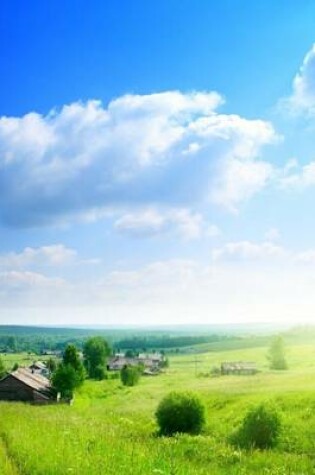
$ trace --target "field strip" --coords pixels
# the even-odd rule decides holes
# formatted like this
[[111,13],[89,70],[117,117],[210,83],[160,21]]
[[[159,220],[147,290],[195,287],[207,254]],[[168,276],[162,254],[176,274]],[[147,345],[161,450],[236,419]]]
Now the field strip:
[[0,471],[1,475],[20,475],[20,473],[14,462],[8,453],[6,443],[2,437],[0,437]]

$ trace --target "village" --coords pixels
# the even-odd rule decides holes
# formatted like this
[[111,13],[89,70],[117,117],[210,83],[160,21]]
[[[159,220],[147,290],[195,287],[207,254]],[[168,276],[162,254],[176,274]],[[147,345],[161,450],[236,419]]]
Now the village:
[[[51,378],[52,372],[46,361],[33,361],[30,365],[24,366],[20,366],[7,373],[0,381],[0,400],[29,402],[37,404],[44,404],[58,402],[60,401],[60,395],[54,389],[51,383]],[[124,353],[116,353],[108,358],[106,368],[108,372],[119,373],[124,367],[139,367],[143,376],[155,376],[160,373],[165,363],[166,359],[164,355],[160,353],[154,353],[150,354],[144,353],[140,353],[135,356],[128,356]],[[83,353],[78,351],[78,356],[83,364]]]
[[[57,403],[62,401],[60,395],[54,388],[51,381],[52,371],[47,362],[48,361],[35,361],[28,365],[16,367],[3,376],[0,380],[0,400],[7,401],[13,401],[28,402],[34,404],[48,404]],[[117,352],[108,358],[106,366],[106,370],[117,375],[125,368],[139,368],[143,376],[158,376],[164,368],[168,366],[168,360],[165,355],[159,352],[149,353],[139,353],[133,356],[127,351],[126,353],[122,352]],[[258,369],[254,362],[248,362],[239,361],[235,362],[221,362],[218,373],[223,376],[228,375],[253,375],[257,373]],[[83,362],[83,352],[78,352],[79,359]],[[59,361],[62,354],[58,352]]]

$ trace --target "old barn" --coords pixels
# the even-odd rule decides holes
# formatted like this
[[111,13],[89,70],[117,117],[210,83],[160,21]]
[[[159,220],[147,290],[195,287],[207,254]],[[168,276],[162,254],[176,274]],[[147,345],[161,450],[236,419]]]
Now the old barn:
[[32,373],[30,369],[24,368],[20,368],[15,371],[7,375],[2,379],[0,381],[0,400],[11,401],[19,401],[37,403],[48,403],[57,400],[53,393],[49,380],[41,375]]
[[221,374],[224,375],[230,375],[234,374],[239,375],[251,375],[256,374],[258,370],[257,369],[256,363],[252,362],[247,362],[239,361],[237,362],[227,362],[221,363]]

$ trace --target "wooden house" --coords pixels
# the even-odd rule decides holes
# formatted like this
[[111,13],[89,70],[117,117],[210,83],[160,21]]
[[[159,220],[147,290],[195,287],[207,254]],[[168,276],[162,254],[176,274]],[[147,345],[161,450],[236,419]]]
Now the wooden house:
[[257,373],[257,368],[256,363],[252,362],[246,362],[241,361],[237,362],[225,362],[221,363],[221,374],[224,375],[229,375],[233,374],[240,375],[251,375]]
[[141,353],[137,356],[133,357],[127,357],[123,354],[120,353],[110,358],[108,361],[107,369],[113,371],[118,371],[122,369],[126,365],[132,366],[136,366],[141,365],[147,370],[155,370],[155,374],[161,367],[164,359],[163,355],[158,353],[150,354]]
[[6,375],[5,377],[0,380],[0,400],[11,401],[22,401],[43,404],[52,402],[56,400],[49,380],[41,375],[34,373],[28,368],[20,368],[15,371]]
[[40,361],[34,361],[29,367],[32,373],[38,374],[48,378],[50,373],[49,370],[44,362]]

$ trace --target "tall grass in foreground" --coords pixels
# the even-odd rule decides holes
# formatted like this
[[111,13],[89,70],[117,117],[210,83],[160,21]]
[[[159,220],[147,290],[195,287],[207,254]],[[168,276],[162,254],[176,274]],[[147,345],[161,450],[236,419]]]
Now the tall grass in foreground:
[[[305,366],[299,359],[299,349],[292,351],[293,369],[284,374],[265,372],[252,377],[223,377],[213,378],[196,376],[195,365],[189,361],[191,356],[174,358],[167,374],[152,378],[143,378],[138,386],[131,388],[122,387],[119,381],[87,382],[80,391],[73,406],[57,406],[39,407],[21,404],[0,403],[0,442],[0,474],[14,475],[6,461],[8,457],[13,461],[20,475],[114,475],[118,474],[131,475],[210,475],[315,475],[315,365],[309,365],[315,350],[304,348],[304,355],[309,354]],[[192,389],[198,393],[206,407],[207,423],[201,435],[195,436],[181,435],[169,437],[158,437],[154,414],[160,399],[175,386],[177,390]],[[250,407],[269,400],[281,414],[282,428],[276,448],[268,451],[250,450],[241,450],[228,443],[229,436],[239,425]],[[212,363],[226,359],[226,353],[202,354],[202,365],[209,368]],[[252,359],[254,349],[243,351],[244,359]],[[229,359],[239,359],[239,352],[230,351]],[[259,348],[257,355],[263,354]]]

